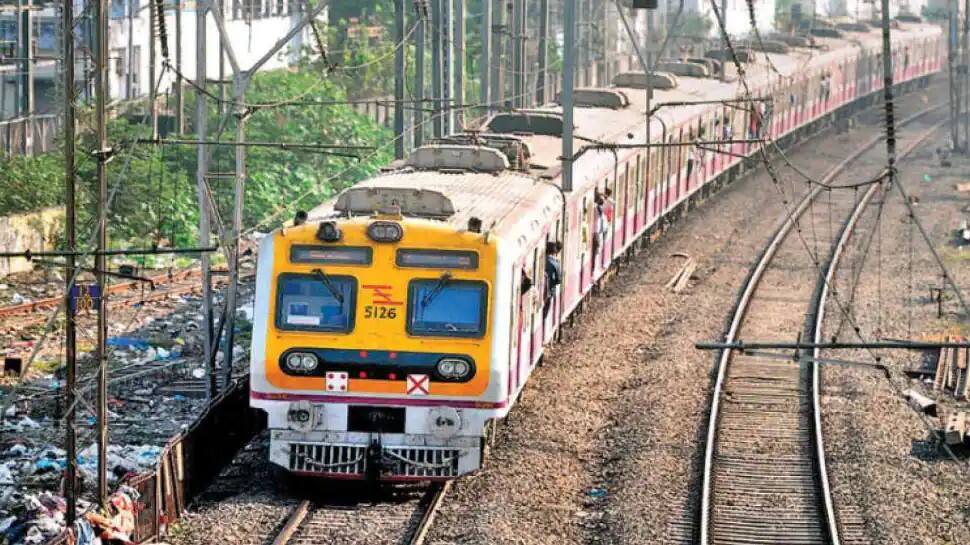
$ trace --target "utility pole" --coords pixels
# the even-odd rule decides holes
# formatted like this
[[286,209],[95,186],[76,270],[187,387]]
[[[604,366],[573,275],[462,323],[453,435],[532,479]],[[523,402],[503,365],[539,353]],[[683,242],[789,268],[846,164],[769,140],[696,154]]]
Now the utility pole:
[[424,94],[424,73],[425,41],[426,43],[425,31],[427,15],[427,0],[415,0],[414,4],[416,16],[415,41],[415,93],[416,107],[414,111],[413,126],[414,148],[420,147],[423,143],[425,95]]
[[129,101],[135,97],[133,86],[135,65],[134,58],[134,0],[128,0],[126,8],[127,8],[128,43],[127,48],[126,90],[125,96]]
[[443,41],[443,49],[444,67],[442,81],[444,90],[443,97],[445,101],[446,111],[444,118],[444,135],[450,135],[454,130],[453,119],[454,109],[454,82],[455,50],[453,38],[454,18],[453,0],[442,0],[443,10],[442,24],[440,28],[441,37]]
[[106,336],[107,332],[105,280],[107,239],[107,165],[110,155],[107,139],[107,126],[108,48],[108,0],[97,0],[96,20],[95,103],[97,150],[97,183],[98,187],[96,208],[97,228],[97,252],[95,260],[96,281],[98,293],[97,302],[97,344],[94,357],[97,367],[97,417],[98,473],[97,484],[98,496],[102,509],[107,509],[108,486],[107,479],[107,455],[108,437],[107,390],[108,386],[107,373]]
[[[721,20],[720,23],[724,30],[726,35],[728,31],[726,24],[727,4],[727,0],[720,0],[720,16]],[[720,63],[720,79],[723,83],[727,81],[727,77],[726,72],[728,63],[728,59],[723,54]]]
[[246,168],[245,124],[251,112],[248,108],[241,106],[245,99],[245,92],[250,82],[251,73],[234,70],[233,94],[236,122],[235,173],[232,229],[226,244],[228,251],[228,265],[230,280],[226,295],[225,315],[220,323],[225,323],[225,338],[223,350],[223,371],[224,375],[223,388],[228,389],[232,378],[235,325],[235,318],[237,310],[237,303],[239,268],[239,241],[242,231],[245,183],[247,175]]
[[963,55],[960,64],[962,75],[960,79],[963,84],[961,87],[963,91],[960,95],[960,100],[963,101],[963,144],[968,152],[970,152],[970,120],[966,116],[970,115],[970,0],[964,0],[963,7]]
[[481,44],[482,50],[479,62],[480,95],[479,102],[488,110],[488,105],[492,99],[492,83],[491,79],[492,73],[492,68],[491,64],[492,58],[492,20],[493,4],[492,0],[482,0],[481,5],[483,10],[481,32]]
[[[195,83],[198,88],[196,94],[196,134],[200,142],[204,142],[207,138],[208,133],[206,89],[207,73],[206,59],[207,45],[206,18],[209,7],[208,2],[196,2],[196,79]],[[216,374],[213,353],[213,318],[212,307],[211,262],[209,254],[204,251],[200,256],[202,283],[202,305],[203,309],[202,328],[204,335],[203,355],[205,359],[207,372],[207,395],[210,400],[216,395]],[[199,247],[208,247],[211,243],[210,208],[206,177],[208,173],[208,152],[206,144],[200,143],[197,149],[197,162],[196,185],[199,210]]]
[[465,50],[466,46],[465,33],[465,0],[454,0],[454,31],[453,35],[455,44],[454,51],[455,58],[454,65],[454,86],[451,123],[453,132],[462,132],[464,121],[463,111],[465,84],[465,63],[466,59]]
[[431,38],[432,88],[431,92],[432,106],[433,136],[440,137],[443,133],[443,108],[448,106],[442,102],[443,95],[442,74],[442,48],[441,29],[442,13],[441,0],[431,0]]
[[563,123],[563,132],[561,157],[562,171],[562,188],[565,193],[573,190],[573,126],[574,102],[573,98],[576,45],[575,35],[576,23],[576,0],[564,0],[564,46],[563,50],[564,58],[562,93]]
[[536,105],[542,105],[548,101],[546,94],[547,65],[548,61],[549,15],[549,0],[540,0],[539,10],[538,51],[538,70],[536,82]]
[[19,15],[20,69],[20,77],[21,87],[19,92],[20,104],[20,114],[24,121],[23,140],[22,144],[24,155],[28,156],[32,154],[33,134],[34,96],[34,56],[32,18],[32,0],[18,0]]
[[149,0],[148,10],[149,14],[149,51],[148,84],[151,124],[151,135],[153,140],[158,139],[158,112],[155,80],[156,78],[156,56],[157,26],[159,17],[164,17],[164,12],[156,12],[155,0]]
[[959,90],[960,83],[956,69],[957,43],[957,23],[958,19],[957,8],[957,0],[948,0],[947,5],[948,9],[947,56],[947,68],[949,95],[949,106],[951,137],[953,149],[958,150],[962,149],[959,140],[959,113],[961,100]]
[[[395,100],[394,117],[395,159],[403,159],[405,154],[404,128],[405,124],[404,113],[404,102],[405,54],[406,46],[401,45],[396,48],[394,57],[395,67],[395,75],[394,84]],[[405,0],[394,0],[395,31],[395,43],[401,44],[405,38]]]
[[[172,79],[175,87],[175,105],[176,109],[175,116],[175,131],[177,135],[182,136],[185,130],[184,111],[184,102],[183,83],[180,75]],[[175,52],[176,56],[175,63],[177,73],[182,75],[182,0],[174,0],[175,18]]]
[[504,0],[482,0],[491,3],[492,19],[492,32],[493,40],[491,54],[491,72],[490,81],[491,85],[489,107],[489,113],[497,110],[504,102],[505,91],[504,72],[504,46],[506,42],[504,25],[505,17]]
[[521,25],[523,0],[511,0],[512,11],[511,24],[512,64],[513,77],[512,78],[512,101],[514,107],[521,107],[523,103],[522,89],[523,69],[524,64],[522,60],[521,35]]
[[76,415],[76,324],[74,320],[74,307],[71,303],[71,292],[75,283],[76,245],[75,174],[75,93],[74,24],[73,1],[65,1],[62,7],[62,34],[64,105],[64,119],[63,123],[65,176],[65,229],[67,252],[66,262],[65,347],[66,384],[65,389],[66,422],[65,429],[66,472],[65,479],[66,512],[65,517],[67,526],[72,527],[77,515],[77,457],[75,421]]

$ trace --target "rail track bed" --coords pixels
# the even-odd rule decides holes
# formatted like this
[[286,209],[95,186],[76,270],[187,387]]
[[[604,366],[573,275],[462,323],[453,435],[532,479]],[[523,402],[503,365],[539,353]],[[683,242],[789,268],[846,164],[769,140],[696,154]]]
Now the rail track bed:
[[[860,531],[858,517],[846,512],[842,524],[834,509],[825,466],[824,441],[820,424],[817,367],[812,361],[785,361],[766,355],[723,351],[720,356],[707,436],[699,530],[701,544],[810,544],[839,543],[842,532],[853,543],[867,543]],[[799,197],[794,188],[777,187],[793,205],[752,268],[734,310],[726,340],[769,339],[792,341],[802,336],[815,337],[817,310],[828,292],[821,288],[837,265],[840,250],[854,230],[858,216],[881,187],[874,184],[856,189],[827,190],[821,185],[844,185],[879,175],[881,156],[873,153],[881,139],[870,140]],[[913,150],[936,128],[925,129],[926,125],[942,115],[933,108],[910,117],[902,123],[914,126],[903,135],[904,156]],[[837,180],[852,164],[853,180]]]
[[333,545],[359,543],[366,543],[370,545],[421,545],[437,511],[447,492],[449,485],[430,484],[417,487],[374,491],[375,498],[356,500],[360,495],[359,491],[348,493],[340,502],[309,500],[304,500],[297,504],[284,525],[272,541],[272,545]]

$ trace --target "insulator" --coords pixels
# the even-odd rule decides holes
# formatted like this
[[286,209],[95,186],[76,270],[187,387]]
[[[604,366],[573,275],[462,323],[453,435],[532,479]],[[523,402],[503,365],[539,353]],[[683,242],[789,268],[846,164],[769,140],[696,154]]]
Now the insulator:
[[164,9],[165,5],[165,0],[154,0],[154,7],[156,11],[155,23],[157,36],[161,47],[161,52],[164,59],[169,60],[169,51]]

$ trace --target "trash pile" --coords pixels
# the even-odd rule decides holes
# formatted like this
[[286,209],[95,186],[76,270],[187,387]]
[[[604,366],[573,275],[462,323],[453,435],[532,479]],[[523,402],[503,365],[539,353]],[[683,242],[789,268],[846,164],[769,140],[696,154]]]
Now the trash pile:
[[[80,500],[78,507],[79,516],[69,534],[68,545],[93,545],[97,543],[130,543],[135,527],[135,503],[140,497],[138,492],[131,487],[121,486],[108,500],[108,513],[92,507],[90,503]],[[12,516],[0,519],[0,536],[6,544],[23,543],[29,545],[39,545],[61,534],[66,524],[66,503],[63,498],[47,492],[28,496],[25,506],[29,516],[22,519]]]
[[[97,543],[98,536],[113,535],[123,543],[134,528],[134,506],[136,492],[123,484],[126,478],[153,470],[166,443],[196,420],[207,404],[204,387],[206,372],[201,356],[203,344],[199,298],[188,295],[174,295],[167,299],[153,302],[149,313],[133,308],[129,314],[116,314],[109,326],[109,376],[108,401],[109,441],[107,460],[109,487],[118,491],[112,498],[112,513],[91,511],[97,480],[98,452],[93,440],[96,435],[94,362],[86,351],[79,356],[77,417],[79,509],[87,514],[71,530],[75,544]],[[35,369],[17,391],[16,404],[0,390],[0,450],[0,545],[42,544],[65,530],[64,472],[68,461],[64,450],[63,393],[65,377],[63,368]],[[237,325],[237,345],[233,350],[235,370],[242,371],[248,367],[248,344],[251,310],[242,310]],[[9,330],[0,336],[0,354],[33,335]],[[253,291],[248,282],[242,285],[241,295],[244,302]]]

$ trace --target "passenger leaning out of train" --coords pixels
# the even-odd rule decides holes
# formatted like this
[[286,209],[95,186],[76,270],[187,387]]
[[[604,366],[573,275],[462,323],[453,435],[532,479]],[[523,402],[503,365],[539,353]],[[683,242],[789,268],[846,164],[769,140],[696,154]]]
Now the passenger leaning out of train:
[[555,296],[556,290],[562,281],[562,269],[560,260],[558,256],[561,252],[562,248],[561,242],[555,241],[549,241],[546,245],[546,261],[545,265],[546,285],[544,303],[544,317],[548,312],[552,306],[552,302]]

